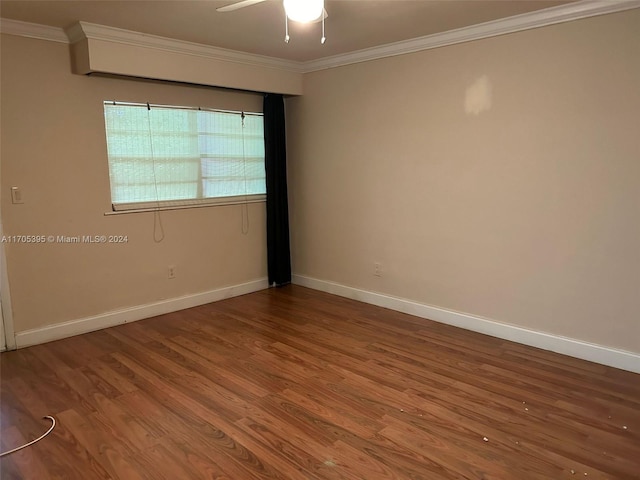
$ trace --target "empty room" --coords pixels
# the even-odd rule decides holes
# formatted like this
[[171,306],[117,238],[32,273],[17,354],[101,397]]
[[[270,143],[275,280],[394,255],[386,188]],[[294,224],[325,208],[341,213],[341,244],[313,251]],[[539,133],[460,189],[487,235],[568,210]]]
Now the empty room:
[[0,480],[333,479],[640,479],[640,1],[636,0],[0,0]]

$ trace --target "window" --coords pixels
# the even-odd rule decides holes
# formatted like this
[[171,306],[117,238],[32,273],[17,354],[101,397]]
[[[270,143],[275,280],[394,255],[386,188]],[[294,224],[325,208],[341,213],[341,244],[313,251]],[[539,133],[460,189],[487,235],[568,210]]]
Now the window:
[[112,202],[114,211],[123,210],[260,201],[265,199],[264,135],[262,114],[207,110],[184,107],[174,107],[112,102],[104,102],[104,108]]

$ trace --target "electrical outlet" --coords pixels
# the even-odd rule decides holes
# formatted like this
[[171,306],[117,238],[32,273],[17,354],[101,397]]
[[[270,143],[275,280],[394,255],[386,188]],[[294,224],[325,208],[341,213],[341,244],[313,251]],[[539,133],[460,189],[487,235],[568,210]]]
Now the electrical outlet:
[[375,262],[374,264],[373,275],[376,276],[380,277],[382,274],[382,264],[378,262]]
[[176,276],[176,270],[175,266],[168,266],[167,275],[168,279],[174,279]]

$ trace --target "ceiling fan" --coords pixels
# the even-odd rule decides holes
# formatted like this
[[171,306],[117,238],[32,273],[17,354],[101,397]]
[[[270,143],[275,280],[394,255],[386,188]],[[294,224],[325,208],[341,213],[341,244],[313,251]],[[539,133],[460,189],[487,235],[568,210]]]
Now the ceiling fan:
[[[324,44],[326,40],[324,25],[324,20],[328,15],[324,7],[324,0],[283,0],[283,4],[285,12],[285,42],[289,43],[290,38],[288,32],[288,21],[290,20],[301,23],[322,22],[322,31],[321,44]],[[241,1],[217,8],[216,11],[223,13],[233,11],[267,1],[265,0],[241,0]]]

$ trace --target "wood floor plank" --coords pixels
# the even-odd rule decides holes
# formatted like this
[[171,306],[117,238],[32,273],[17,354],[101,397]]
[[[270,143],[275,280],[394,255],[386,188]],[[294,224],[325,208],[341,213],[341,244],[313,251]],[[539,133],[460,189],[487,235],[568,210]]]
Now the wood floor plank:
[[[48,480],[52,478],[47,469],[40,459],[33,450],[24,449],[15,453],[6,463],[0,471],[0,478],[5,479],[10,479],[37,478],[43,480]],[[25,444],[27,441],[16,426],[12,426],[0,432],[2,450],[5,451],[18,446]]]
[[140,470],[140,465],[128,460],[134,456],[135,451],[121,441],[121,435],[111,435],[109,431],[100,427],[90,416],[80,416],[73,408],[57,414],[59,419],[78,441],[113,478],[125,478],[133,480],[147,480],[144,472]]
[[583,478],[617,480],[640,480],[640,375],[513,343],[301,287],[291,286],[263,291],[0,355],[0,445],[5,450],[43,433],[43,415],[54,415],[59,423],[52,434],[27,449],[0,459],[0,479],[133,480],[217,479],[221,480],[296,479],[304,480],[453,479],[546,480]]
[[198,467],[199,476],[193,478],[245,478],[250,479],[262,477],[234,461],[234,457],[226,454],[226,446],[221,450],[218,443],[220,437],[219,432],[196,415],[189,411],[185,410],[181,404],[161,390],[157,389],[152,385],[147,385],[141,390],[122,396],[117,400],[123,408],[128,408],[133,411],[145,411],[145,421],[157,429],[164,430],[167,434],[161,438],[159,444],[167,448],[172,449],[174,458],[188,460],[193,467]]
[[[157,445],[145,450],[143,454],[152,462],[165,470],[165,477],[172,479],[193,479],[202,478],[220,480],[234,480],[230,476],[219,467],[212,459],[202,456],[197,449],[190,448],[189,445],[177,442],[170,438],[165,438]],[[166,464],[170,464],[170,470],[166,470]]]
[[[244,435],[238,435],[240,431],[233,425],[234,417],[230,418],[220,414],[217,405],[198,395],[196,399],[176,388],[154,373],[148,372],[143,364],[138,363],[133,359],[118,354],[114,354],[118,361],[133,370],[152,386],[146,391],[156,389],[154,393],[157,398],[162,398],[164,402],[170,401],[171,411],[179,415],[182,420],[186,421],[199,432],[198,440],[206,441],[215,449],[235,461],[239,466],[250,470],[252,475],[262,478],[287,478],[271,467],[266,459],[257,455],[252,451],[252,447],[261,448]],[[167,392],[166,396],[162,396],[161,392]],[[234,432],[235,436],[226,432]]]

